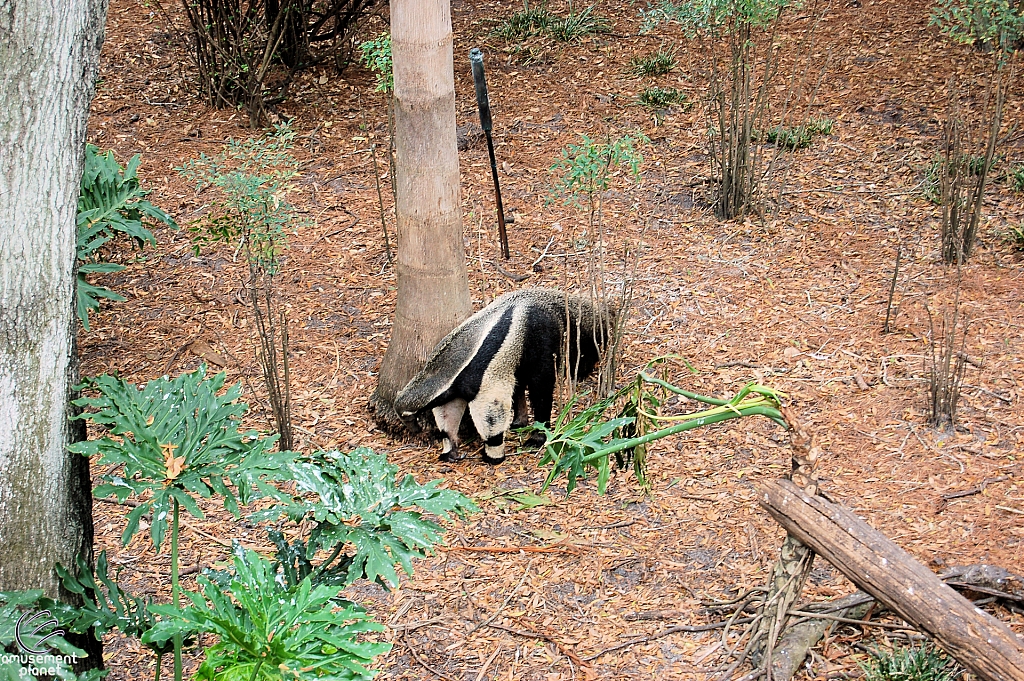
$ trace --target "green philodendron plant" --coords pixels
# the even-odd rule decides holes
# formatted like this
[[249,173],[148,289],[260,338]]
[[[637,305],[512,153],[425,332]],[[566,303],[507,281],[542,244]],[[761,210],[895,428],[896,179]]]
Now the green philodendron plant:
[[[140,387],[108,375],[88,380],[81,388],[97,392],[75,402],[90,411],[81,416],[109,429],[102,438],[70,446],[73,451],[98,458],[97,465],[109,467],[95,491],[96,497],[136,498],[121,540],[126,543],[140,531],[143,515],[151,514],[150,536],[157,547],[170,535],[172,604],[159,605],[126,593],[109,576],[105,554],[100,555],[94,571],[80,561],[76,575],[58,566],[64,587],[83,596],[86,605],[76,607],[48,602],[72,631],[103,633],[115,628],[138,638],[158,654],[156,677],[160,676],[160,657],[172,648],[175,653],[175,679],[182,679],[181,649],[185,639],[203,633],[217,635],[218,642],[206,649],[196,679],[223,681],[255,681],[259,679],[370,679],[374,673],[367,666],[390,645],[364,640],[363,634],[382,630],[361,608],[339,597],[342,589],[361,577],[395,587],[399,580],[395,564],[412,573],[412,558],[421,557],[442,540],[443,528],[424,514],[448,519],[476,509],[464,495],[439,487],[439,480],[421,485],[410,475],[400,479],[385,457],[362,447],[350,453],[320,452],[309,455],[269,451],[276,439],[238,430],[247,406],[238,401],[241,385],[224,389],[225,375],[206,376],[205,367],[174,379],[160,378]],[[287,518],[301,524],[291,542],[282,531],[270,529],[270,540],[278,547],[276,559],[268,559],[236,546],[231,570],[207,570],[199,579],[200,589],[182,602],[178,576],[178,539],[180,507],[201,518],[197,499],[217,495],[234,515],[257,497],[273,497],[278,503],[251,516],[256,520]],[[287,494],[270,483],[286,479],[298,495]]]
[[[172,594],[175,605],[179,602],[179,581],[178,540],[181,506],[197,519],[205,517],[195,498],[221,497],[226,509],[239,518],[239,501],[244,505],[261,495],[278,496],[277,490],[266,481],[294,456],[291,452],[270,452],[276,437],[261,438],[255,431],[239,432],[240,418],[249,407],[240,401],[241,383],[220,394],[226,380],[223,372],[208,378],[205,367],[170,380],[166,377],[155,379],[140,388],[119,378],[106,375],[86,380],[79,388],[98,391],[98,396],[80,398],[73,403],[89,410],[77,417],[110,428],[105,437],[69,445],[71,451],[98,459],[97,464],[114,470],[99,477],[104,481],[93,490],[97,498],[115,497],[121,504],[135,496],[137,504],[128,515],[122,541],[125,545],[139,530],[143,516],[151,513],[150,536],[158,549],[170,529]],[[181,640],[175,639],[175,680],[181,680]]]
[[151,192],[141,188],[137,173],[141,155],[134,155],[123,169],[116,160],[112,151],[102,153],[95,145],[87,144],[77,214],[77,314],[85,329],[89,330],[88,312],[99,309],[99,298],[122,301],[123,297],[110,289],[92,284],[85,279],[87,274],[116,272],[125,269],[122,265],[99,261],[99,249],[119,234],[129,237],[137,246],[156,245],[155,237],[143,224],[144,219],[163,223],[173,228],[177,227],[175,221],[164,211],[143,198]]
[[308,575],[294,586],[284,585],[274,564],[253,551],[245,551],[236,545],[231,576],[226,586],[203,576],[199,577],[200,593],[185,592],[191,604],[183,608],[172,605],[152,606],[152,610],[162,616],[160,622],[143,637],[144,642],[155,644],[199,633],[212,633],[219,637],[218,642],[204,651],[205,657],[196,674],[198,681],[312,681],[317,679],[344,680],[370,680],[376,673],[367,668],[376,656],[388,652],[391,644],[362,640],[362,634],[384,630],[361,607],[339,597],[341,586],[315,585]]
[[[278,560],[289,582],[294,583],[308,576],[314,583],[347,584],[362,578],[397,587],[399,578],[394,566],[399,563],[408,574],[412,574],[412,559],[425,556],[430,548],[442,542],[443,527],[423,516],[423,511],[447,520],[453,515],[463,516],[478,509],[471,501],[458,492],[440,488],[438,480],[421,485],[410,475],[398,480],[398,468],[367,448],[359,448],[350,453],[322,452],[298,458],[284,467],[288,478],[294,481],[299,495],[287,502],[256,513],[253,520],[268,520],[284,515],[294,522],[306,521],[313,524],[307,543],[288,544],[279,532],[271,537],[278,547]],[[311,560],[321,551],[329,556],[316,567]],[[343,553],[350,546],[353,553]]]

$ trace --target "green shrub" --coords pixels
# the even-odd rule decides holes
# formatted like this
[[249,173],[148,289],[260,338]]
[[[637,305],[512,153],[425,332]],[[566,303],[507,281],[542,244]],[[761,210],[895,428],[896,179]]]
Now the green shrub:
[[586,135],[581,135],[582,141],[580,145],[569,145],[563,149],[559,157],[550,167],[549,172],[561,176],[551,191],[556,194],[564,194],[566,202],[580,203],[584,195],[592,206],[594,202],[594,194],[609,189],[613,170],[619,167],[625,168],[634,181],[639,180],[639,167],[644,159],[636,148],[650,141],[642,133],[635,136],[629,134],[602,144]]
[[930,17],[930,25],[938,26],[941,32],[956,42],[963,44],[979,43],[990,46],[1004,57],[1019,49],[1021,40],[1024,35],[1024,8],[1018,3],[1006,0],[938,0]]
[[638,98],[639,102],[647,107],[663,109],[676,104],[686,103],[688,97],[684,91],[674,88],[664,88],[655,86],[647,88],[641,92]]
[[390,33],[384,32],[374,40],[366,41],[359,45],[361,55],[360,60],[374,73],[376,81],[375,91],[389,93],[394,91],[394,83],[391,38]]
[[895,647],[892,651],[876,655],[875,659],[862,667],[865,681],[954,681],[962,677],[963,672],[957,664],[929,643],[918,647]]
[[579,12],[570,11],[569,16],[561,17],[551,12],[544,6],[531,8],[527,6],[521,11],[515,12],[492,31],[492,35],[509,42],[519,42],[534,36],[545,35],[561,42],[571,42],[579,40],[587,36],[610,31],[610,24],[608,20],[594,13],[594,7],[590,6]]
[[673,52],[662,49],[655,53],[644,57],[636,56],[631,59],[629,67],[629,72],[638,77],[652,77],[666,74],[676,67],[677,61],[675,54]]
[[121,542],[126,545],[138,531],[143,515],[153,515],[149,530],[154,546],[160,548],[173,512],[180,504],[196,519],[205,517],[195,500],[220,495],[226,509],[238,518],[240,505],[266,494],[276,495],[276,490],[263,481],[293,457],[293,453],[269,451],[277,437],[262,438],[254,431],[239,432],[240,420],[249,406],[238,401],[242,388],[241,382],[222,392],[226,378],[223,372],[207,378],[205,366],[172,379],[165,377],[152,380],[140,388],[119,378],[105,375],[87,380],[80,388],[99,392],[95,397],[84,396],[73,403],[90,410],[77,417],[107,428],[103,437],[69,445],[70,451],[91,457],[98,456],[97,465],[110,468],[94,491],[96,498],[116,497],[121,504],[134,495],[140,502],[128,515]]
[[815,136],[831,134],[834,128],[834,122],[829,119],[809,119],[804,125],[791,127],[785,126],[778,126],[769,130],[765,136],[767,142],[775,144],[783,149],[794,150],[809,147],[812,143]]
[[130,159],[126,168],[122,168],[110,150],[102,154],[96,145],[87,144],[77,212],[77,287],[76,304],[77,314],[85,329],[89,330],[88,313],[100,307],[100,298],[123,302],[123,297],[110,289],[88,283],[85,274],[120,272],[124,266],[101,261],[100,248],[119,235],[127,236],[134,246],[156,245],[155,237],[143,224],[144,219],[161,222],[173,228],[177,227],[175,221],[165,212],[144,199],[151,191],[141,189],[137,174],[141,156],[137,154]]
[[1024,251],[1024,224],[1017,226],[1009,226],[1004,238],[1007,242],[1017,250]]

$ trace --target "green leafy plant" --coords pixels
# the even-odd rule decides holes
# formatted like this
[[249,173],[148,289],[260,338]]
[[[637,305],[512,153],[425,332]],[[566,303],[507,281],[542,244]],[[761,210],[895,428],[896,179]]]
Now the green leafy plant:
[[593,213],[597,207],[598,193],[608,190],[615,169],[624,168],[632,178],[639,179],[639,167],[644,159],[637,149],[639,145],[648,143],[649,139],[642,134],[624,136],[602,143],[586,135],[581,135],[582,144],[566,146],[548,171],[560,177],[552,189],[553,194],[562,194],[567,202],[581,203],[581,199],[585,198]]
[[137,154],[129,160],[127,167],[121,167],[110,150],[102,154],[96,145],[87,144],[77,214],[77,259],[78,263],[76,307],[78,316],[87,332],[89,328],[88,313],[100,308],[100,298],[118,301],[125,300],[121,295],[105,287],[91,284],[85,275],[122,271],[124,266],[100,260],[103,246],[119,235],[125,236],[136,246],[155,245],[156,241],[151,231],[145,227],[143,220],[161,222],[173,228],[178,226],[166,212],[144,199],[151,191],[141,189],[137,173],[141,157]]
[[677,59],[674,52],[665,49],[661,49],[654,53],[646,56],[635,56],[630,60],[629,71],[632,75],[639,77],[653,77],[666,74],[673,70],[677,65]]
[[523,10],[515,12],[497,26],[491,34],[508,42],[519,42],[533,36],[540,35],[548,31],[550,27],[558,18],[544,6],[530,8],[527,3]]
[[1010,166],[1007,172],[1007,176],[1012,189],[1017,192],[1024,192],[1024,163],[1018,163]]
[[1008,0],[938,0],[930,16],[930,25],[937,26],[942,33],[958,43],[965,44],[980,43],[991,47],[1004,58],[1021,47],[1021,37],[1024,36],[1024,10],[1019,3]]
[[360,640],[365,634],[383,631],[359,606],[339,598],[341,586],[314,585],[309,575],[295,585],[283,585],[273,563],[254,552],[236,549],[228,588],[203,576],[199,576],[200,593],[185,592],[190,604],[183,608],[167,605],[151,607],[162,619],[142,640],[157,645],[173,639],[203,633],[216,634],[218,642],[204,650],[204,659],[195,676],[200,681],[276,681],[293,678],[297,681],[371,679],[376,673],[368,668],[375,657],[390,650],[391,644]]
[[831,135],[835,124],[831,119],[810,119],[801,126],[777,126],[768,130],[765,136],[766,141],[774,144],[783,149],[791,150],[802,149],[810,146],[817,135]]
[[284,449],[291,449],[294,443],[291,425],[290,378],[288,359],[287,319],[277,297],[275,286],[281,263],[280,255],[287,244],[287,230],[297,227],[296,210],[286,199],[300,165],[291,152],[295,134],[288,124],[280,124],[269,135],[240,142],[231,139],[218,155],[209,158],[204,154],[177,169],[184,178],[195,182],[197,193],[211,188],[218,196],[207,215],[189,229],[197,254],[201,246],[219,242],[230,245],[242,252],[248,266],[248,276],[243,283],[250,304],[259,345],[257,356],[262,370],[271,408]]
[[512,14],[492,31],[492,35],[508,42],[519,42],[535,36],[545,35],[559,42],[574,42],[591,35],[608,32],[610,28],[609,20],[594,13],[594,6],[589,6],[578,12],[572,10],[564,17],[552,13],[544,6],[530,8],[526,3],[523,10]]
[[[283,470],[288,479],[293,480],[300,495],[285,503],[257,513],[254,519],[265,520],[285,515],[294,522],[306,521],[313,524],[307,543],[288,544],[280,533],[271,536],[278,548],[278,561],[289,584],[308,577],[315,584],[347,584],[361,578],[397,586],[399,577],[393,566],[400,563],[408,574],[412,573],[411,559],[424,556],[429,549],[442,541],[443,528],[422,515],[427,512],[444,519],[477,510],[471,501],[459,493],[437,487],[440,480],[421,485],[410,475],[397,479],[397,467],[387,462],[386,457],[360,447],[351,453],[321,452],[289,462]],[[322,550],[329,556],[316,567],[311,560]],[[354,553],[343,553],[350,546]]]
[[674,88],[666,88],[654,86],[643,89],[638,98],[640,103],[647,107],[663,109],[678,104],[686,103],[688,96],[684,91]]
[[876,654],[873,660],[861,665],[865,681],[955,681],[963,677],[963,669],[932,644],[926,644],[918,647],[906,647],[896,646],[890,651]]
[[389,32],[384,32],[375,39],[363,42],[358,46],[361,54],[360,59],[366,67],[374,73],[376,81],[375,91],[386,93],[391,93],[394,89],[394,82],[392,58],[391,36]]
[[[4,681],[18,681],[39,676],[41,670],[52,670],[54,677],[63,681],[98,681],[107,675],[110,671],[95,669],[77,675],[68,663],[67,657],[86,658],[86,652],[70,644],[62,635],[55,632],[56,619],[49,623],[44,623],[34,620],[34,624],[41,627],[30,633],[24,630],[18,631],[18,625],[25,613],[35,611],[48,619],[51,614],[41,611],[42,590],[30,590],[15,592],[0,592],[0,678]],[[18,639],[34,651],[45,647],[55,652],[29,655],[17,645]]]
[[[83,597],[83,606],[73,606],[57,601],[41,601],[52,611],[62,626],[66,626],[75,633],[94,633],[97,638],[115,629],[135,638],[139,638],[155,624],[155,617],[147,610],[153,599],[124,592],[110,574],[106,551],[102,551],[97,558],[95,568],[91,569],[79,555],[75,574],[58,563],[55,569],[65,590]],[[157,649],[157,653],[165,653],[167,649]]]
[[[140,640],[155,624],[156,618],[149,608],[152,604],[152,598],[138,596],[125,592],[109,574],[106,552],[102,551],[97,558],[94,570],[79,556],[77,562],[77,573],[73,573],[58,563],[55,568],[63,586],[69,592],[81,596],[82,605],[74,605],[45,598],[40,599],[39,606],[52,612],[60,625],[75,633],[92,635],[99,639],[106,633],[116,629],[129,636]],[[147,644],[157,656],[157,669],[160,669],[163,656],[173,650],[173,643],[165,641],[161,644],[151,643]]]
[[591,5],[579,12],[575,12],[570,9],[570,13],[564,18],[559,18],[551,22],[547,28],[548,33],[556,40],[562,42],[573,42],[578,41],[588,36],[609,32],[611,28],[610,22],[605,18],[594,13],[594,6]]
[[[571,416],[575,400],[566,405],[550,428],[538,423],[531,428],[543,432],[547,438],[541,465],[552,465],[544,485],[544,491],[563,473],[567,479],[567,493],[573,491],[579,479],[584,479],[588,468],[596,469],[598,476],[598,492],[604,494],[611,470],[610,456],[615,455],[620,469],[632,458],[634,471],[641,484],[646,484],[645,465],[647,444],[660,438],[731,419],[756,415],[764,416],[786,427],[785,421],[779,409],[781,393],[760,385],[748,384],[729,400],[707,397],[680,388],[642,370],[634,380],[612,395]],[[655,390],[711,405],[710,409],[679,415],[662,415],[656,412],[666,401]],[[617,415],[611,418],[605,417],[617,404],[621,404]],[[660,358],[649,364],[648,368],[665,359]]]
[[[239,502],[246,504],[260,495],[278,496],[277,490],[264,481],[292,459],[292,452],[270,452],[277,437],[261,438],[255,431],[241,432],[237,429],[248,405],[239,401],[241,382],[219,395],[226,381],[223,372],[208,378],[204,367],[173,379],[155,378],[140,389],[118,378],[105,375],[89,379],[79,388],[96,391],[99,395],[75,400],[77,406],[92,410],[78,416],[110,429],[105,437],[69,445],[70,451],[91,457],[98,456],[98,465],[114,469],[100,476],[103,481],[93,491],[97,498],[115,497],[120,503],[136,496],[137,504],[128,515],[122,541],[125,545],[139,530],[142,516],[151,513],[150,536],[158,548],[170,528],[172,597],[176,606],[179,601],[178,541],[181,506],[197,519],[205,517],[195,498],[221,497],[226,509],[239,518]],[[175,640],[175,680],[181,681],[181,640]]]
[[1024,251],[1024,224],[1017,226],[1009,225],[1007,231],[1004,236],[1004,240],[1011,244],[1016,250]]
[[243,386],[240,382],[220,394],[225,382],[224,372],[208,377],[205,366],[172,379],[165,377],[155,379],[140,388],[117,377],[104,375],[86,380],[79,388],[98,391],[97,397],[82,397],[73,403],[88,410],[76,417],[110,429],[104,437],[70,445],[69,450],[89,457],[99,456],[98,465],[116,469],[99,477],[104,481],[93,490],[96,498],[116,497],[120,503],[134,496],[140,501],[127,516],[127,525],[121,538],[125,545],[139,530],[139,522],[144,514],[154,515],[149,530],[155,546],[160,548],[175,506],[182,506],[195,518],[205,517],[194,499],[221,496],[226,509],[239,518],[239,501],[244,505],[261,495],[277,495],[276,490],[263,480],[293,458],[291,452],[270,452],[277,437],[261,437],[255,431],[239,432],[238,426],[249,405],[238,401]]

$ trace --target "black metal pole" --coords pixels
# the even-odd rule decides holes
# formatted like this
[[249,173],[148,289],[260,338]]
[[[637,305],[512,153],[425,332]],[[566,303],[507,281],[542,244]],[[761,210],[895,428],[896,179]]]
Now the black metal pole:
[[499,236],[503,255],[506,260],[510,258],[510,254],[495,156],[492,138],[492,122],[487,88],[483,64],[483,55],[480,49],[474,47],[469,54],[474,80],[476,96],[481,123],[486,138],[495,191]]

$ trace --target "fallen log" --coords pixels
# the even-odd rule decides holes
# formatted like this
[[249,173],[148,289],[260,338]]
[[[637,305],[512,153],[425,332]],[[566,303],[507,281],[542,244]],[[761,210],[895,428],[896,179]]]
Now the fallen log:
[[[806,657],[808,652],[836,622],[823,619],[809,619],[790,625],[781,636],[772,653],[771,668],[771,680],[776,681],[789,681],[796,673]],[[851,619],[861,619],[876,601],[862,592],[858,592],[835,601],[810,605],[800,609],[815,612],[827,612]]]
[[916,627],[932,636],[949,654],[982,679],[989,681],[1024,681],[1024,644],[1008,626],[973,605],[893,542],[842,506],[808,494],[788,479],[764,484],[759,502],[787,531],[827,560],[858,586]]
[[[994,597],[1008,604],[1024,602],[1024,579],[1000,567],[986,564],[949,567],[937,576],[959,592],[972,592]],[[795,675],[810,649],[818,643],[829,629],[837,624],[835,620],[809,618],[790,625],[779,639],[772,656],[771,681],[789,681]],[[878,602],[862,590],[843,598],[799,606],[797,610],[823,614],[832,614],[845,619],[862,619]]]

